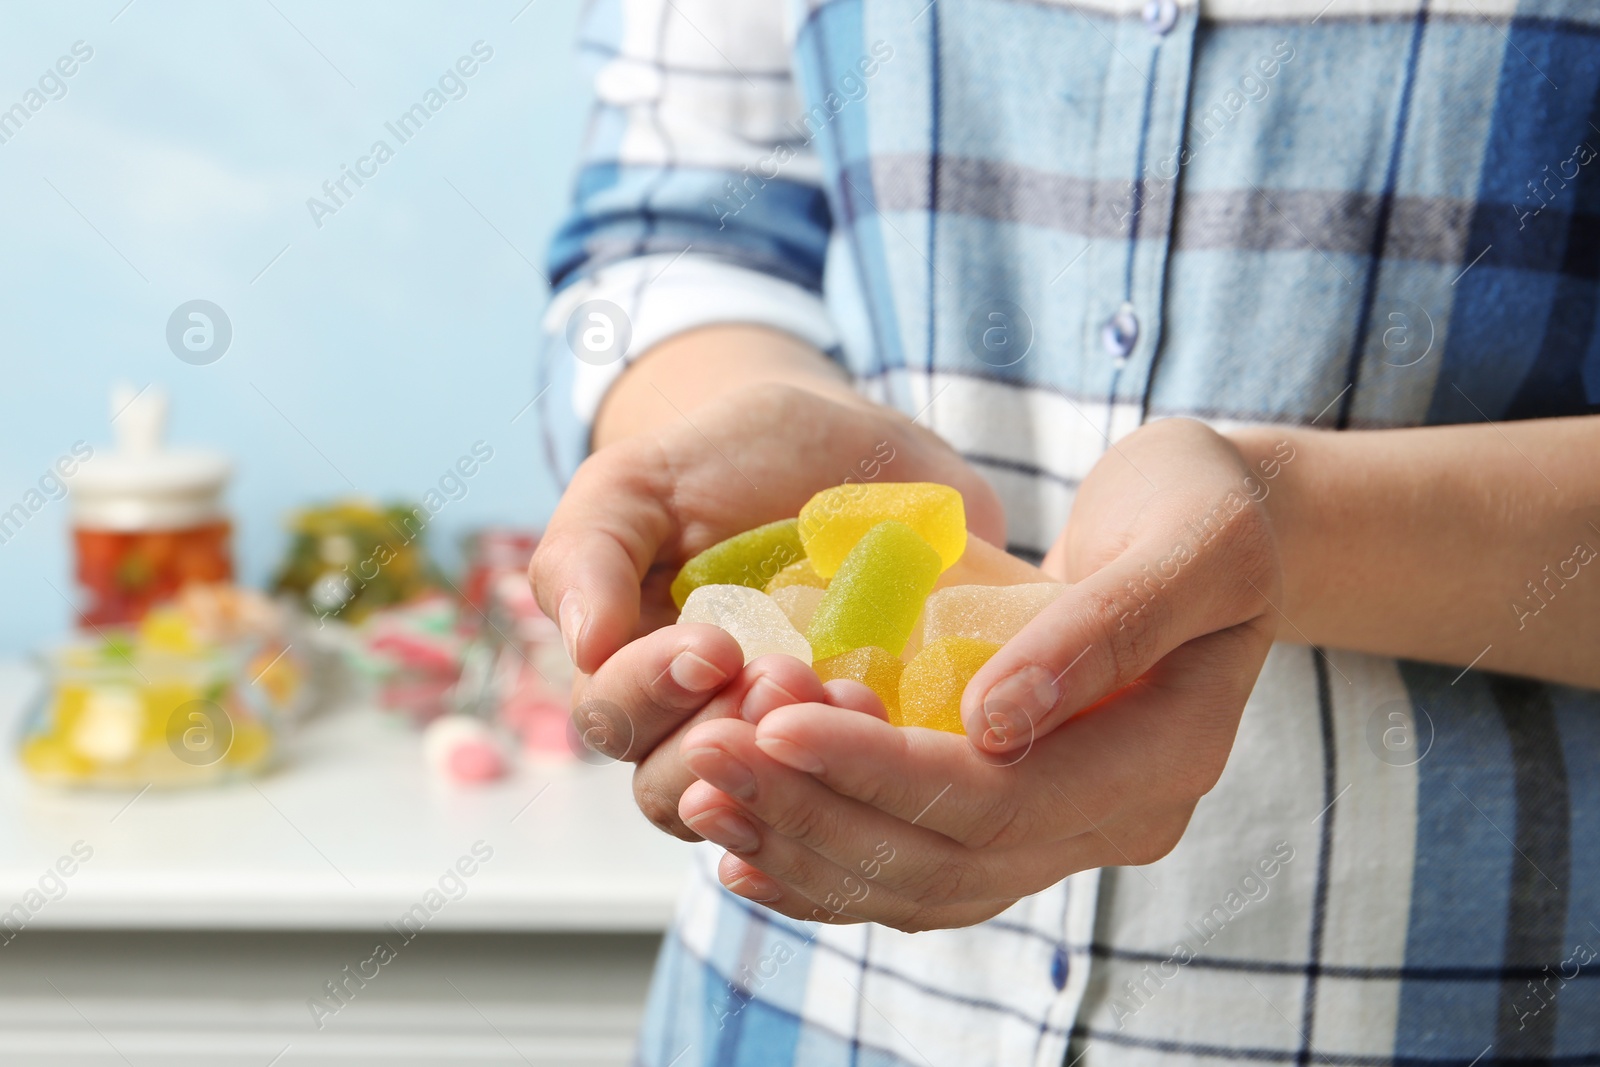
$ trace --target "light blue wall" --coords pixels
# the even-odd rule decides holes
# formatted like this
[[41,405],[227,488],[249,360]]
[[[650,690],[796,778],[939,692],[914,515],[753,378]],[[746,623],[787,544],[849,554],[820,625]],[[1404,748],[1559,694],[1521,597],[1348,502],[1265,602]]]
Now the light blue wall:
[[[346,493],[419,498],[478,439],[495,455],[429,530],[447,560],[463,527],[489,521],[540,523],[556,492],[542,465],[535,413],[512,419],[533,395],[532,353],[546,289],[536,267],[567,200],[587,102],[572,46],[579,0],[499,0],[479,3],[289,0],[97,0],[0,6],[0,110],[11,106],[80,39],[94,55],[0,150],[0,511],[15,503],[76,439],[109,446],[108,388],[119,380],[168,388],[177,442],[212,445],[234,456],[235,556],[246,581],[262,582],[283,549],[282,517],[296,504]],[[58,638],[69,627],[71,586],[67,501],[48,503],[0,552],[0,656]],[[220,362],[195,367],[176,359],[165,343],[166,320],[180,302],[211,299],[230,315],[235,338]],[[480,39],[494,55],[409,143],[401,145],[384,129]],[[319,230],[305,202],[382,136],[396,154]]]

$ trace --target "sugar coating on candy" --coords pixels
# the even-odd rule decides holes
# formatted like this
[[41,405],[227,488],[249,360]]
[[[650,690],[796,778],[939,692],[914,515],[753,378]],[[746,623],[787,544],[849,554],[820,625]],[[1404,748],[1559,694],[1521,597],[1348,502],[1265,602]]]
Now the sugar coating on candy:
[[[935,585],[935,594],[951,587],[968,585],[987,586],[1003,586],[1054,583],[1054,579],[1038,568],[969,533],[965,550],[960,560],[941,574]],[[923,646],[927,613],[925,609],[902,653],[902,658],[908,662]]]
[[922,623],[925,644],[931,644],[951,635],[1003,644],[1014,636],[1049,604],[1065,592],[1066,586],[1059,583],[1047,582],[1012,586],[967,585],[951,587],[933,592],[926,602]]
[[671,596],[681,611],[693,590],[706,585],[733,584],[761,590],[783,569],[804,557],[795,519],[785,519],[754,528],[713,545],[685,563],[672,583]]
[[865,646],[876,646],[898,656],[904,648],[941,569],[940,555],[911,527],[895,520],[876,524],[858,539],[835,573],[814,616],[807,635],[817,659],[825,659]]
[[928,643],[905,667],[900,680],[898,717],[891,716],[891,723],[898,726],[918,726],[958,733],[965,733],[960,714],[961,697],[967,684],[988,659],[1001,647],[999,643],[955,636]]
[[799,585],[825,589],[828,581],[816,573],[809,560],[802,559],[781,569],[765,586],[765,591],[770,595],[782,588]]
[[934,483],[850,483],[818,492],[802,509],[798,518],[800,540],[817,574],[831,579],[857,542],[872,528],[888,520],[906,524],[936,551],[943,570],[953,565],[963,554],[967,538],[963,501],[958,490]]
[[880,647],[866,646],[815,663],[814,669],[819,679],[824,682],[840,679],[852,680],[867,686],[881,699],[893,723],[899,714],[899,684],[904,665],[899,658]]
[[824,589],[803,585],[792,585],[782,587],[768,594],[784,613],[796,630],[802,633],[806,632],[824,595]]
[[794,627],[778,604],[759,589],[733,584],[711,584],[698,587],[689,594],[678,621],[685,623],[707,623],[718,627],[730,634],[740,646],[746,663],[759,656],[775,653],[789,654],[810,666],[813,660],[811,647],[804,636]]

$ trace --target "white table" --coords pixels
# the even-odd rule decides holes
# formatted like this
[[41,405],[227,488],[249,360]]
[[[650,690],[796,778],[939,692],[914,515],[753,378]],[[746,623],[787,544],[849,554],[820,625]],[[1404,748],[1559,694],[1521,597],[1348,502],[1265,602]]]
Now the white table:
[[[285,768],[267,777],[214,790],[175,792],[66,793],[30,783],[10,751],[0,755],[0,913],[38,886],[42,875],[81,841],[94,852],[0,952],[0,1062],[71,1064],[265,1064],[287,1046],[280,1063],[625,1063],[650,961],[688,867],[689,848],[654,829],[633,806],[626,765],[527,767],[488,787],[450,787],[427,774],[415,730],[373,709],[345,708],[314,720],[290,741]],[[342,1011],[317,1031],[306,1003],[344,965],[370,957],[372,943],[420,902],[478,841],[494,850],[450,900],[429,915],[425,929]],[[37,677],[22,664],[0,664],[0,721],[12,739]]]

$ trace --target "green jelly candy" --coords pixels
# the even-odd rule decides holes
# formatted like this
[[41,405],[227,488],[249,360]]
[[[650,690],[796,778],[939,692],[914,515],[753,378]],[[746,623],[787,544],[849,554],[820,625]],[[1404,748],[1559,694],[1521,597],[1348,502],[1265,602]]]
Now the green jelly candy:
[[843,559],[813,617],[807,635],[817,662],[863,647],[875,646],[897,656],[902,652],[943,566],[938,552],[904,522],[888,521],[875,525],[860,538]]
[[692,591],[704,585],[720,584],[739,585],[761,590],[783,568],[804,558],[804,551],[799,538],[796,519],[791,518],[763,525],[722,541],[700,553],[685,563],[672,583],[671,595],[680,612]]

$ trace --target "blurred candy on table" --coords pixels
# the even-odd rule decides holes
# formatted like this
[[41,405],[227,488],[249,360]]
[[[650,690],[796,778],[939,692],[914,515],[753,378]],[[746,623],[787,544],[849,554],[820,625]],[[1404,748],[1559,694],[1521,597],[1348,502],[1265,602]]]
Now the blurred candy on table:
[[223,456],[210,452],[166,447],[163,442],[167,413],[166,393],[154,386],[139,391],[120,385],[112,396],[111,415],[118,448],[75,450],[60,473],[71,492],[76,577],[82,596],[80,619],[87,628],[136,623],[151,607],[178,594],[187,584],[225,582],[231,578],[230,529],[221,499],[232,468]]
[[108,639],[72,643],[45,657],[46,689],[22,741],[21,762],[35,778],[52,784],[143,788],[207,784],[263,769],[274,753],[274,720],[293,705],[301,686],[299,662],[287,647],[276,649],[275,662],[283,665],[271,688],[260,685],[250,675],[254,657],[271,647],[257,643],[211,644],[201,640],[176,608],[151,612],[138,634],[113,633]]
[[349,646],[350,660],[360,675],[374,684],[376,700],[382,707],[407,713],[421,725],[447,712],[471,637],[459,624],[459,612],[454,602],[438,594],[408,604],[371,613],[357,630]]
[[941,569],[941,557],[913,528],[897,521],[881,522],[860,536],[832,578],[807,632],[814,656],[823,660],[860,647],[876,646],[898,656],[904,648]]
[[722,541],[701,552],[683,565],[671,586],[671,594],[675,604],[681,611],[693,590],[706,585],[739,585],[761,590],[784,569],[804,557],[795,519],[785,519],[754,528]]
[[888,713],[890,722],[896,722],[899,716],[899,692],[901,677],[905,665],[900,658],[879,647],[866,646],[817,662],[814,668],[819,679],[824,682],[841,679],[856,681],[868,687],[879,697]]
[[793,656],[808,665],[812,663],[812,650],[806,639],[793,625],[776,602],[759,589],[735,584],[702,585],[690,593],[678,621],[685,623],[708,623],[727,631],[740,644],[746,663],[761,655],[780,653]]
[[[459,708],[472,707],[478,714],[488,716],[504,731],[518,740],[523,756],[542,762],[568,763],[576,757],[568,738],[571,687],[575,675],[556,624],[541,611],[534,597],[527,573],[528,562],[539,539],[535,530],[496,528],[470,532],[465,539],[466,572],[461,585],[471,607],[464,621],[492,651],[492,668],[481,682],[484,692],[476,703],[468,694],[453,702]],[[464,675],[462,685],[472,680]]]
[[136,630],[140,647],[180,655],[199,655],[209,648],[227,646],[237,649],[245,656],[242,669],[245,677],[265,695],[276,715],[291,719],[302,712],[308,676],[304,656],[293,653],[290,622],[284,611],[259,593],[223,583],[187,585],[175,602],[153,608],[143,619]]
[[282,636],[288,624],[283,608],[257,591],[223,583],[196,583],[185,586],[178,596],[176,606],[196,636],[203,642],[217,643],[253,638],[277,638]]
[[1005,586],[964,585],[937,590],[930,595],[925,606],[923,624],[924,641],[930,644],[950,635],[1002,644],[1011,639],[1046,606],[1060,596],[1067,587],[1062,583],[1048,582]]
[[805,585],[788,585],[772,591],[768,594],[784,613],[796,630],[804,634],[808,628],[824,595],[823,589]]
[[900,678],[898,718],[892,716],[890,722],[899,726],[920,726],[956,733],[964,733],[960,712],[961,698],[967,683],[1000,647],[998,643],[951,635],[927,644],[906,666]]
[[958,490],[934,483],[850,483],[824,490],[814,495],[802,509],[798,519],[799,534],[806,555],[818,575],[831,579],[860,539],[879,524],[890,520],[906,525],[936,551],[942,572],[962,557],[967,537],[963,501]]
[[462,715],[446,715],[435,720],[427,726],[422,736],[424,758],[431,770],[441,778],[458,783],[473,783],[491,781],[504,776],[508,769],[507,760],[489,726],[480,719]]
[[375,609],[397,605],[438,590],[441,584],[422,543],[430,515],[424,507],[396,504],[381,508],[363,501],[345,500],[297,512],[290,520],[291,543],[271,586],[275,592],[293,593],[320,621],[333,617],[357,625]]
[[475,612],[488,613],[506,578],[510,577],[519,582],[531,601],[532,594],[527,575],[529,561],[539,541],[539,534],[531,529],[504,527],[487,527],[469,532],[462,541],[465,566],[460,585],[462,595]]

